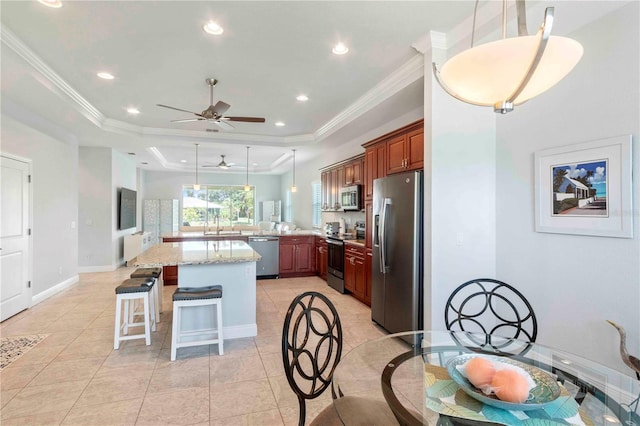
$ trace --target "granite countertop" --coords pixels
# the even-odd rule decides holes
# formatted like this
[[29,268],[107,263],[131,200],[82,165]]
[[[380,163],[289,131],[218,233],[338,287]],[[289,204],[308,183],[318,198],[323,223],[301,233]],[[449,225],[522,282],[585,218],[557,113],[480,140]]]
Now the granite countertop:
[[363,239],[359,240],[346,240],[344,241],[346,245],[352,245],[360,247],[365,247],[365,240]]
[[287,236],[292,235],[309,236],[313,235],[324,236],[325,234],[318,230],[296,230],[292,231],[280,231],[282,232],[274,231],[223,231],[219,234],[213,233],[209,233],[205,234],[201,231],[181,231],[161,235],[161,238],[188,238],[217,237],[242,236]]
[[210,264],[225,263],[255,262],[260,260],[261,256],[246,243],[242,241],[189,241],[187,242],[161,243],[153,246],[133,259],[130,264],[137,267],[148,267],[180,265]]

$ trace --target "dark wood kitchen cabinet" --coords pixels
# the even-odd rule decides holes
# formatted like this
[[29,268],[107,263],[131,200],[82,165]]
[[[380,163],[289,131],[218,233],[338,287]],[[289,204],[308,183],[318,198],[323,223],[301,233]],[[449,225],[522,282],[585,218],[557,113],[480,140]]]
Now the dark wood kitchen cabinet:
[[315,246],[316,258],[316,269],[317,275],[321,277],[325,282],[327,279],[328,257],[328,251],[326,239],[327,238],[316,236],[315,240],[316,244]]
[[342,210],[340,189],[349,186],[364,184],[364,154],[362,154],[326,167],[320,170],[321,174],[321,210],[326,211],[338,211]]
[[386,174],[390,174],[407,171],[423,169],[424,163],[424,140],[423,129],[416,129],[395,137],[386,142],[386,157],[387,163]]
[[372,200],[373,196],[373,180],[382,177],[386,175],[386,144],[379,144],[366,149],[365,153],[364,172],[364,200]]
[[163,270],[162,274],[163,280],[163,285],[178,285],[178,265],[173,265],[171,266],[163,266]]
[[281,236],[279,244],[279,273],[280,277],[310,276],[315,274],[315,236]]
[[365,304],[371,307],[371,299],[372,277],[372,260],[373,254],[372,249],[366,247],[365,252],[365,266],[364,264],[365,270]]
[[366,282],[365,259],[365,249],[359,245],[345,244],[344,275],[344,280],[345,290],[349,291],[360,301],[365,302]]
[[373,224],[374,226],[373,217],[373,202],[374,201],[370,200],[365,202],[364,206],[365,208],[365,247],[371,250],[373,243]]
[[351,161],[344,165],[343,170],[343,186],[351,186],[361,184],[363,184],[364,180],[363,176],[364,174],[364,156]]

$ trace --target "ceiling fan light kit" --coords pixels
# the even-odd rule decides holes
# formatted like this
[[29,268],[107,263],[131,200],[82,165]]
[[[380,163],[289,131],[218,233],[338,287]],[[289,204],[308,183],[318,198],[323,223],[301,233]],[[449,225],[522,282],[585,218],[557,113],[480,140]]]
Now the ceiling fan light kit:
[[221,169],[225,170],[229,169],[229,165],[225,162],[225,155],[221,155],[221,159],[220,163],[218,163],[217,167]]
[[475,10],[471,48],[458,54],[446,62],[439,71],[434,61],[433,70],[437,82],[448,94],[461,101],[478,106],[493,106],[495,112],[505,114],[513,110],[517,106],[549,89],[561,80],[572,70],[582,57],[583,49],[580,43],[569,38],[550,35],[554,18],[554,7],[546,8],[543,22],[535,36],[528,36],[526,28],[525,0],[516,0],[518,28],[518,37],[506,38],[506,0],[503,0],[502,17],[502,39],[474,47],[473,42],[473,34],[475,30]]
[[227,116],[222,115],[232,106],[222,101],[218,101],[214,106],[213,101],[213,89],[218,81],[214,78],[208,78],[204,80],[210,89],[210,106],[200,113],[187,110],[162,104],[155,104],[158,106],[192,114],[196,116],[196,118],[181,119],[175,120],[171,120],[171,122],[190,122],[205,121],[212,122],[225,130],[232,130],[235,128],[228,121],[242,122],[261,123],[265,123],[265,118],[259,117]]

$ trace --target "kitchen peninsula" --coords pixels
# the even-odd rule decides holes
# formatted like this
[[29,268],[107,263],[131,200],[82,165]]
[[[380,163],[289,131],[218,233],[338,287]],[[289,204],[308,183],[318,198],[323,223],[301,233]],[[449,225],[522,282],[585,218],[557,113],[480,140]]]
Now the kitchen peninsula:
[[[225,339],[257,336],[256,313],[256,263],[262,257],[243,241],[234,240],[232,241],[197,241],[175,242],[157,244],[139,255],[128,264],[138,267],[180,266],[180,280],[177,287],[204,287],[214,285],[223,285],[223,319]],[[182,320],[183,330],[187,331],[213,328],[212,319],[205,312],[208,307],[192,307],[184,312]]]

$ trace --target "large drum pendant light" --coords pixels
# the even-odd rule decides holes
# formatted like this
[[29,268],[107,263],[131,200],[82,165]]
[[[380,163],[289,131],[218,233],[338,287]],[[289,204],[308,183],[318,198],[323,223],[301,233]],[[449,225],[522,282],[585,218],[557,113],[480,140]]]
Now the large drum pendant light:
[[433,63],[434,76],[443,89],[452,96],[464,102],[480,106],[493,106],[495,111],[503,114],[512,111],[514,107],[544,92],[556,84],[572,70],[582,57],[583,49],[580,43],[569,38],[550,35],[554,18],[554,8],[550,7],[545,10],[544,20],[535,36],[529,36],[526,32],[526,16],[524,0],[516,0],[518,20],[518,37],[506,38],[506,0],[503,1],[502,39],[474,47],[462,52],[447,61],[439,72],[435,63]]

